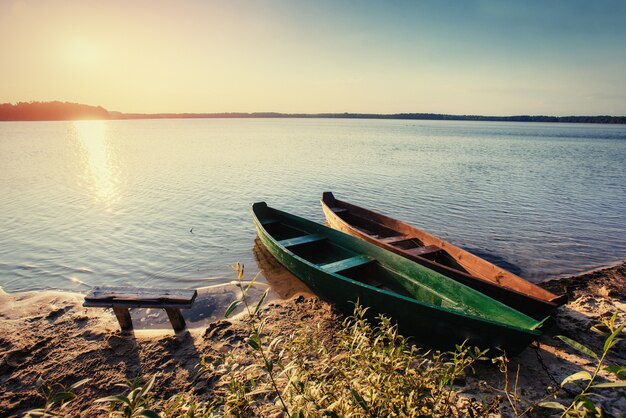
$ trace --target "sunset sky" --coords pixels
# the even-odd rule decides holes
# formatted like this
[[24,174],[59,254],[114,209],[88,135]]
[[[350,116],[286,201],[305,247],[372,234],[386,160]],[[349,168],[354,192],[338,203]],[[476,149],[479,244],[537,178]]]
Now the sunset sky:
[[367,1],[363,0],[267,1],[255,0],[189,1],[0,0],[0,102],[61,100],[96,105],[123,112],[360,112],[377,113],[422,112],[495,115],[534,114],[565,115],[626,115],[626,1]]

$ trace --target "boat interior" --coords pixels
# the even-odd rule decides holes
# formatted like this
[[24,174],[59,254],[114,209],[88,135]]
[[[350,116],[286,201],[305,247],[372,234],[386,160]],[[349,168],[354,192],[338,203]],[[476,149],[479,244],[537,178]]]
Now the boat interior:
[[449,305],[449,300],[431,289],[416,282],[409,282],[398,273],[390,270],[371,257],[353,252],[330,241],[321,235],[308,233],[295,227],[273,220],[265,220],[261,222],[267,233],[275,239],[279,244],[298,256],[316,265],[322,270],[381,289],[417,299],[438,306],[444,306]]
[[369,219],[357,215],[343,208],[330,208],[333,212],[348,224],[359,231],[372,237],[386,244],[397,248],[406,254],[420,257],[462,272],[467,273],[467,270],[462,266],[448,253],[437,245],[427,245],[416,237],[411,237],[389,227]]

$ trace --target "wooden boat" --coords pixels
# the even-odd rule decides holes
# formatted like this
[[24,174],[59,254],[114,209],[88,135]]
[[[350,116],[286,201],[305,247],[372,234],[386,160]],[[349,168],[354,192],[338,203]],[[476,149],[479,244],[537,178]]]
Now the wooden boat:
[[252,210],[256,229],[261,242],[276,259],[320,296],[350,311],[353,307],[351,302],[359,301],[363,305],[369,307],[372,313],[383,313],[395,319],[403,330],[432,346],[445,347],[468,340],[470,344],[486,347],[500,347],[511,353],[519,352],[540,335],[539,328],[542,323],[447,277],[370,243],[317,223],[268,207],[264,202],[253,204]]
[[367,241],[407,258],[481,292],[532,317],[541,319],[550,314],[552,310],[566,302],[566,295],[558,296],[473,254],[437,237],[403,222],[337,199],[329,192],[324,192],[321,200],[322,206],[327,222],[331,227]]

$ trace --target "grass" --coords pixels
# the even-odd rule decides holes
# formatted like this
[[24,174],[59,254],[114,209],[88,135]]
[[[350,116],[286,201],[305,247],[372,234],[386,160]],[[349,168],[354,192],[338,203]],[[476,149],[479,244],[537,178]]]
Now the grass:
[[[365,319],[366,308],[356,306],[354,315],[344,321],[337,334],[328,336],[321,328],[303,329],[286,338],[262,334],[264,326],[259,318],[259,339],[250,345],[250,350],[228,354],[218,366],[204,364],[220,376],[221,388],[215,391],[216,398],[202,402],[196,394],[181,394],[166,400],[154,399],[151,394],[155,380],[154,376],[142,384],[138,379],[127,383],[125,393],[100,399],[105,404],[111,417],[179,417],[240,417],[263,416],[314,417],[406,417],[424,414],[437,417],[474,416],[485,415],[487,408],[477,401],[460,402],[454,390],[454,382],[463,376],[478,361],[484,359],[484,351],[461,346],[454,352],[446,353],[423,351],[411,344],[398,331],[388,318],[382,317],[376,327]],[[251,354],[255,360],[248,365]]]

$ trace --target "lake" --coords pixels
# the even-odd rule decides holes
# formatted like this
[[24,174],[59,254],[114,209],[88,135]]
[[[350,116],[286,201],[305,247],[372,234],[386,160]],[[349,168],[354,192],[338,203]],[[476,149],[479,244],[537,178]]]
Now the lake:
[[323,223],[319,199],[323,191],[333,191],[338,198],[397,217],[474,252],[534,282],[584,271],[621,261],[626,254],[626,126],[488,122],[312,119],[182,119],[160,120],[0,123],[0,286],[7,291],[59,289],[83,292],[100,284],[192,288],[228,283],[236,277],[229,265],[244,262],[249,278],[259,271],[250,206],[254,201],[265,201],[271,206]]

